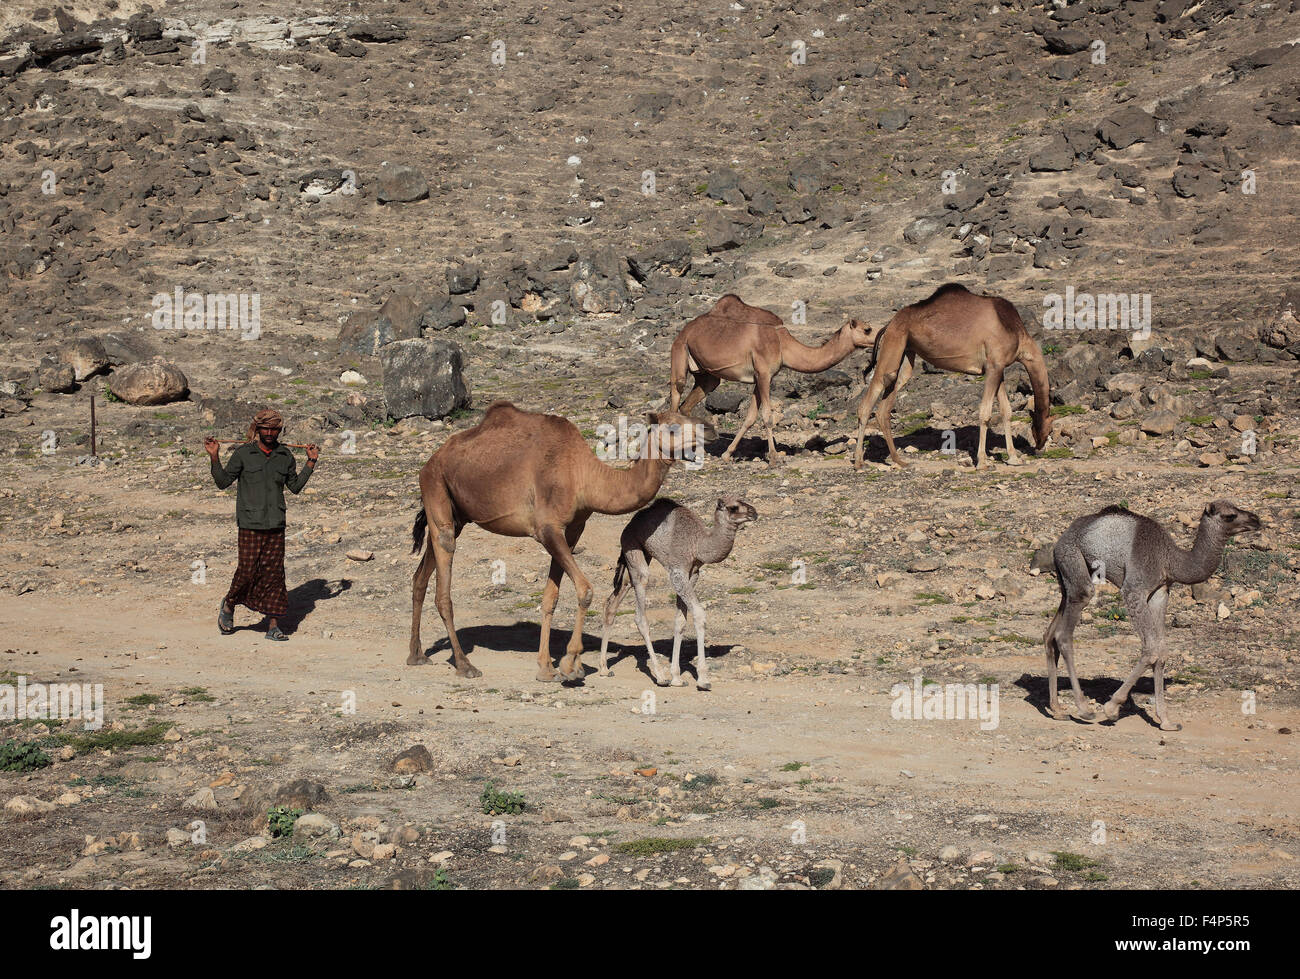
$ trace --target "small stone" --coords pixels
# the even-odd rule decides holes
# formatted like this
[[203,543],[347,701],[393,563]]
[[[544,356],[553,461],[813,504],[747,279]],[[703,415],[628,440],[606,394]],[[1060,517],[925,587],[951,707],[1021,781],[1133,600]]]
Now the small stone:
[[367,562],[373,560],[374,556],[373,552],[361,549],[354,549],[346,552],[346,557],[351,560],[359,562]]

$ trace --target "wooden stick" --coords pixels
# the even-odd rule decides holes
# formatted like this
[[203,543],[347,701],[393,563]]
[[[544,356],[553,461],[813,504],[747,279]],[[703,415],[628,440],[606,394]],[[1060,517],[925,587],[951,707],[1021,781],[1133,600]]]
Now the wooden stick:
[[[219,443],[245,443],[257,440],[243,439],[214,439]],[[292,448],[301,448],[305,449],[311,446],[305,444],[283,443],[281,442],[277,444]]]

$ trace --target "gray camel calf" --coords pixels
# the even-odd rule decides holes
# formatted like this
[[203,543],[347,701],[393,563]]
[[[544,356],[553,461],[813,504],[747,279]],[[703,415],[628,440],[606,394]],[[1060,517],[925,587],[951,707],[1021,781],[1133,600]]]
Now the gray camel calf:
[[1103,707],[1105,718],[1115,721],[1134,684],[1149,669],[1153,669],[1155,696],[1153,716],[1162,730],[1179,731],[1183,725],[1171,722],[1164,700],[1164,629],[1169,587],[1172,583],[1194,584],[1205,581],[1217,570],[1228,537],[1260,528],[1259,516],[1222,499],[1205,505],[1193,546],[1188,552],[1178,547],[1167,532],[1153,520],[1115,505],[1073,521],[1054,547],[1054,559],[1061,596],[1060,605],[1045,634],[1050,713],[1059,718],[1066,716],[1059,707],[1057,685],[1057,657],[1065,658],[1080,720],[1101,720],[1086,708],[1074,665],[1073,634],[1081,614],[1094,595],[1094,585],[1106,579],[1119,588],[1131,622],[1143,645],[1137,667]]
[[[736,497],[718,498],[712,527],[707,527],[692,511],[669,499],[659,499],[636,514],[621,533],[621,555],[615,572],[613,591],[605,606],[599,674],[608,677],[607,656],[609,629],[630,583],[636,595],[636,623],[648,650],[652,672],[658,685],[682,686],[679,657],[688,610],[694,621],[697,636],[696,689],[709,690],[704,631],[705,611],[695,592],[700,567],[721,562],[731,553],[737,531],[759,515],[751,505]],[[665,674],[653,647],[645,615],[650,558],[659,561],[668,571],[677,606],[670,678]]]

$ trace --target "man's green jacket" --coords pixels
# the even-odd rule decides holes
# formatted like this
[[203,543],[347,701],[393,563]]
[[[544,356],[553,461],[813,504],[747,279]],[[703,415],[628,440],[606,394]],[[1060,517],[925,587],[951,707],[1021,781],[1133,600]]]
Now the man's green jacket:
[[212,476],[218,488],[225,489],[238,479],[236,514],[238,528],[254,530],[284,529],[286,507],[283,491],[285,485],[295,494],[301,493],[314,467],[306,465],[299,475],[293,453],[283,445],[279,445],[269,454],[263,452],[256,442],[248,442],[233,451],[225,467],[215,458],[211,464]]

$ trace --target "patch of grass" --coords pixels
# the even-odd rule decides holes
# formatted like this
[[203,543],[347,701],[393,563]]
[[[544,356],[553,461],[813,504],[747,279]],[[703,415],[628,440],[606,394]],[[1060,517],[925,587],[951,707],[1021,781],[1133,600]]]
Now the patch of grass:
[[1081,855],[1065,851],[1052,851],[1055,858],[1054,869],[1058,871],[1067,871],[1080,872],[1099,865],[1096,861]]
[[268,810],[268,828],[272,838],[287,838],[292,836],[294,824],[299,817],[303,815],[303,810],[290,808],[282,806],[278,806]]
[[181,695],[194,702],[214,702],[216,698],[210,695],[205,687],[192,687],[182,688],[179,692]]
[[0,747],[0,771],[19,772],[32,771],[52,764],[51,760],[36,743],[7,740]]
[[798,771],[804,767],[808,767],[808,763],[796,761],[792,761],[787,763],[781,767],[780,771],[793,772]]
[[997,867],[997,872],[1008,875],[1015,873],[1021,870],[1020,866],[1013,864],[1004,864]]
[[1062,459],[1073,458],[1073,450],[1063,447],[1042,450],[1036,454],[1039,458]]
[[549,889],[554,890],[575,890],[579,888],[580,884],[577,878],[569,877],[564,877],[551,884]]
[[1189,415],[1182,418],[1182,422],[1204,428],[1213,426],[1213,417],[1203,415],[1199,416]]
[[641,857],[692,849],[711,843],[711,838],[703,837],[695,837],[678,839],[650,837],[638,840],[627,841],[616,845],[615,850],[620,853]]
[[752,594],[756,593],[757,589],[751,586],[744,586],[740,587],[729,589],[729,594]]
[[160,722],[135,730],[111,731],[99,731],[69,739],[71,744],[80,751],[102,750],[117,751],[140,746],[151,746],[163,743],[164,735],[173,725],[169,722]]
[[1099,872],[1094,870],[1089,870],[1084,876],[1084,880],[1091,882],[1105,882],[1109,880],[1108,876]]
[[698,791],[709,788],[717,784],[719,780],[716,776],[709,774],[694,775],[682,781],[681,786],[683,790],[690,791]]
[[950,597],[941,593],[925,592],[919,592],[914,595],[920,605],[924,606],[928,605],[947,604],[952,603],[953,599]]
[[1060,405],[1052,408],[1052,417],[1058,417],[1082,414],[1088,411],[1085,407],[1077,405]]
[[760,797],[756,802],[757,808],[765,810],[777,808],[784,804],[779,800],[771,797]]
[[136,707],[142,707],[159,704],[162,700],[160,695],[149,693],[144,693],[132,697],[126,698],[126,703]]
[[523,794],[500,791],[496,789],[493,783],[489,781],[485,784],[479,799],[481,809],[484,814],[492,815],[505,814],[517,815],[525,809],[526,803]]

